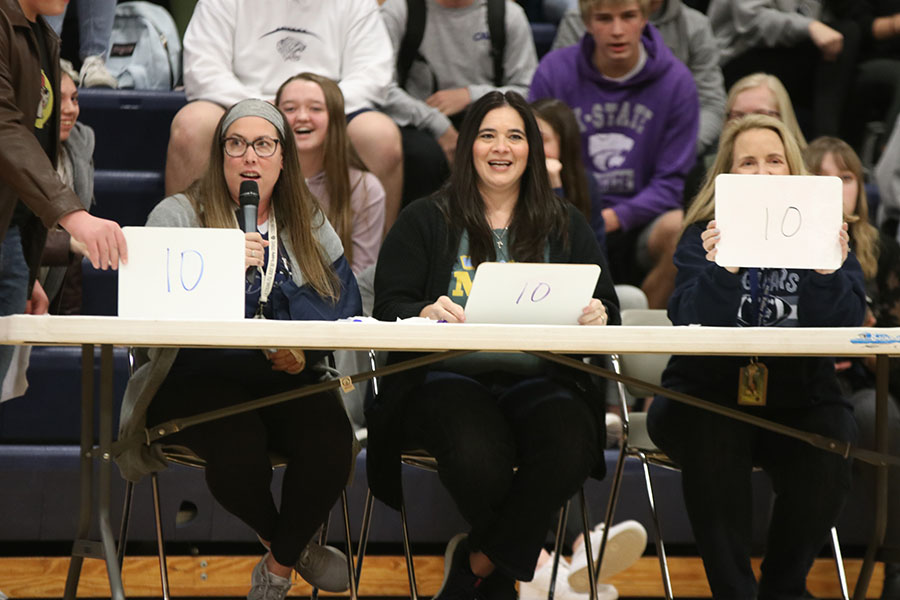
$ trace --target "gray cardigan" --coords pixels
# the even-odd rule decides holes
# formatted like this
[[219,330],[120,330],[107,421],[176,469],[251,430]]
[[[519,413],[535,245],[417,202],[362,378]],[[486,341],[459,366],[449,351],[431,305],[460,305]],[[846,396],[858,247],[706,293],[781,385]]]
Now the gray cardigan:
[[[136,362],[140,365],[129,380],[125,392],[120,415],[119,438],[121,439],[142,431],[146,426],[146,415],[148,407],[172,366],[177,355],[178,348],[138,348]],[[165,468],[167,464],[162,451],[165,443],[158,443],[150,446],[140,445],[125,451],[115,459],[124,477],[131,481],[138,481],[145,475]],[[182,193],[165,199],[156,206],[148,217],[147,226],[156,227],[199,227],[199,221],[189,199]],[[339,238],[324,215],[320,214],[321,222],[316,228],[316,234],[319,242],[332,263],[343,255],[343,249]],[[279,239],[283,245],[292,264],[299,264],[283,229],[279,234]],[[293,269],[293,280],[299,286],[305,282],[299,269]]]

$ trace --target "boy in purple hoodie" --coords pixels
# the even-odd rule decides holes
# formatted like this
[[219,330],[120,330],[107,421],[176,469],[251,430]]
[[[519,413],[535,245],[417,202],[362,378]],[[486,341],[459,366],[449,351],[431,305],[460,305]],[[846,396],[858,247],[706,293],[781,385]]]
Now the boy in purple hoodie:
[[551,52],[541,60],[530,88],[529,101],[554,96],[569,105],[576,114],[582,134],[582,153],[587,168],[603,193],[603,205],[591,207],[605,218],[610,267],[615,282],[639,284],[647,295],[651,307],[664,308],[674,285],[673,253],[681,232],[683,213],[681,201],[685,176],[693,165],[699,119],[699,99],[691,73],[668,49],[658,31],[648,21],[650,0],[578,0],[587,31],[579,44]]

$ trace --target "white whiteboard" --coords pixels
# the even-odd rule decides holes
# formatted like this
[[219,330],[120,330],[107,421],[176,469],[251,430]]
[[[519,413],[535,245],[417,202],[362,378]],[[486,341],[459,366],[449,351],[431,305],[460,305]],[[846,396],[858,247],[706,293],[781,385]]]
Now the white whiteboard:
[[838,269],[842,263],[839,235],[843,220],[842,210],[842,181],[836,177],[815,176],[751,175],[721,174],[715,180],[715,216],[721,236],[715,263],[724,267],[796,268],[807,269]]
[[590,302],[600,274],[600,267],[595,264],[504,263],[485,262],[478,266],[465,307],[466,323],[576,325],[582,311]]
[[128,264],[120,264],[118,290],[118,316],[132,318],[223,320],[242,319],[244,315],[245,296],[244,291],[244,233],[237,229],[127,227],[123,229],[128,249]]

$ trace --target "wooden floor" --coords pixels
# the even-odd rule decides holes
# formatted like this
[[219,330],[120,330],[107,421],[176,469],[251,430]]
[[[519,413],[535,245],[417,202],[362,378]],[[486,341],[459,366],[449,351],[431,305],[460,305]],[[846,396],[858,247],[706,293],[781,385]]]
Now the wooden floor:
[[[249,585],[249,574],[259,557],[227,556],[173,556],[168,560],[171,594],[178,597],[236,598],[245,596]],[[63,594],[69,559],[64,557],[38,558],[0,558],[0,592],[11,598],[60,598]],[[372,556],[366,558],[360,588],[360,597],[400,597],[409,595],[403,556]],[[664,596],[658,563],[656,557],[645,557],[629,569],[610,580],[624,598],[653,598]],[[156,557],[127,557],[124,567],[123,578],[127,597],[158,597],[162,594]],[[704,598],[710,596],[700,559],[688,557],[672,557],[670,563],[674,595],[683,598]],[[85,560],[77,596],[84,598],[109,598],[109,592],[104,563],[97,560]],[[833,560],[818,559],[810,575],[807,588],[818,598],[840,598]],[[443,574],[443,557],[422,556],[414,559],[420,594],[431,597],[439,588]],[[877,599],[880,595],[883,570],[878,564],[867,597]],[[850,585],[851,593],[859,572],[861,560],[846,560],[845,565]],[[298,578],[289,596],[310,596],[310,587]],[[753,567],[758,570],[758,560]]]

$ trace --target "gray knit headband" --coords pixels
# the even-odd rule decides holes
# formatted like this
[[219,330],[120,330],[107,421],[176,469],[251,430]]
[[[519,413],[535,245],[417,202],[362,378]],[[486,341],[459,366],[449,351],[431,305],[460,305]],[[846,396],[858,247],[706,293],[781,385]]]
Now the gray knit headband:
[[284,119],[280,110],[270,103],[257,99],[246,99],[235,104],[228,110],[223,118],[221,131],[223,135],[236,120],[244,117],[253,116],[259,117],[264,119],[271,123],[279,131],[281,138],[285,138]]

